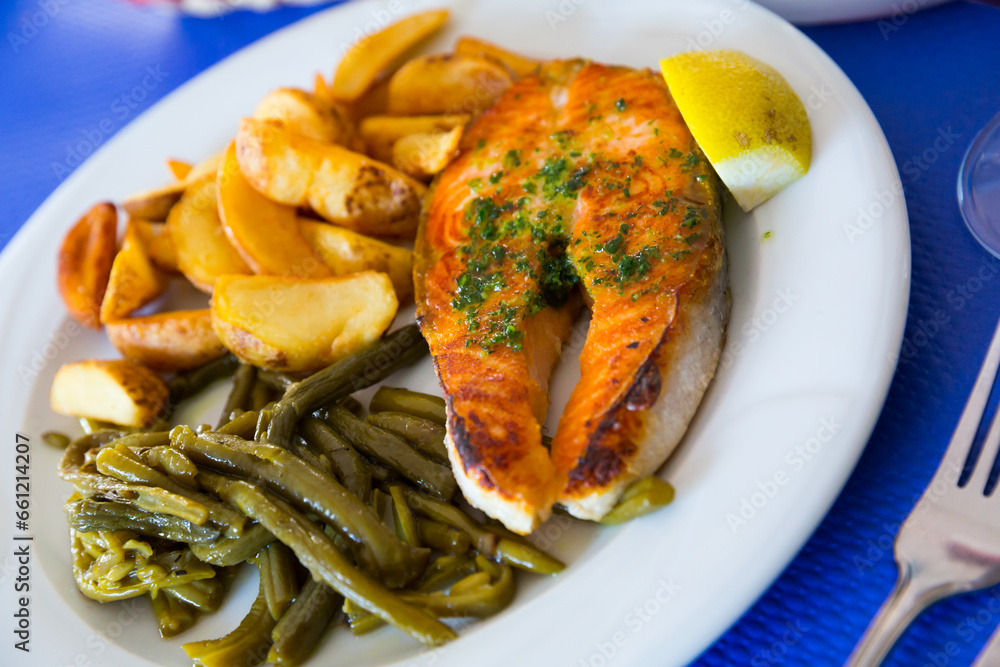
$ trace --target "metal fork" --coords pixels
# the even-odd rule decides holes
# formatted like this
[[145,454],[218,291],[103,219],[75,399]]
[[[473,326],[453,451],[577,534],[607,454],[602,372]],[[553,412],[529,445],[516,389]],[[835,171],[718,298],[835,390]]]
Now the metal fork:
[[957,485],[984,414],[1000,363],[1000,326],[999,322],[981,369],[944,457],[931,482],[896,535],[894,554],[899,572],[896,584],[846,663],[848,667],[878,666],[911,621],[930,605],[948,596],[989,587],[1000,583],[1000,492],[985,496],[985,488],[1000,446],[1000,409],[994,416],[971,474],[964,486]]

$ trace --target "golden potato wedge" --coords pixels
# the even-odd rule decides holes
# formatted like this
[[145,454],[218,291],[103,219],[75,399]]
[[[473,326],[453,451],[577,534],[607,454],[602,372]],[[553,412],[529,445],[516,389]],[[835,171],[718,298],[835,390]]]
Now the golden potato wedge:
[[449,19],[448,10],[432,10],[409,16],[357,42],[344,55],[335,72],[332,87],[332,94],[337,100],[352,101],[358,99],[382,76],[399,66],[409,52],[431,36]]
[[356,100],[342,103],[352,120],[356,123],[369,116],[386,114],[388,106],[388,96],[389,78],[387,77],[375,83],[369,90]]
[[155,372],[143,366],[127,360],[103,361],[99,359],[64,364],[55,374],[50,392],[50,402],[52,410],[57,413],[106,421],[125,426],[146,426],[155,420],[169,399],[169,391],[166,384]]
[[255,119],[278,121],[290,130],[311,139],[324,143],[336,143],[357,150],[364,150],[364,145],[359,143],[359,138],[345,108],[338,104],[303,90],[292,88],[279,88],[270,92],[258,105],[254,113]]
[[458,113],[472,114],[488,107],[513,81],[513,75],[505,66],[493,60],[479,56],[443,54],[423,56],[411,59],[390,78],[388,97],[388,113],[395,115],[451,114]]
[[444,169],[457,153],[464,127],[456,127],[447,132],[415,133],[399,139],[394,145],[392,164],[399,170],[416,178],[429,180],[432,176]]
[[328,100],[333,100],[333,96],[330,87],[322,73],[317,72],[314,77],[314,82],[313,93],[318,96]]
[[139,308],[151,302],[164,293],[168,285],[167,276],[155,266],[149,256],[143,230],[138,222],[130,221],[126,230],[121,248],[115,256],[107,288],[101,305],[100,318],[105,325],[127,316]]
[[166,230],[176,251],[178,268],[191,283],[200,290],[210,293],[217,277],[229,274],[252,274],[251,270],[229,240],[221,223],[218,212],[216,174],[203,177],[192,184],[168,216]]
[[210,309],[201,309],[161,313],[149,316],[121,320],[106,325],[106,331],[111,342],[125,358],[159,371],[172,372],[196,367],[222,355],[227,351],[212,328]]
[[393,156],[393,145],[400,139],[408,135],[422,133],[444,132],[466,125],[470,116],[462,115],[391,116],[379,115],[366,118],[360,123],[359,131],[367,147],[368,153],[377,160],[391,164]]
[[243,118],[236,139],[236,155],[240,170],[253,187],[270,199],[291,206],[308,206],[323,218],[362,233],[379,236],[414,236],[426,186],[387,165],[336,145],[315,142],[270,122]]
[[60,294],[71,317],[84,326],[94,329],[101,329],[100,311],[109,280],[116,252],[117,232],[117,212],[113,204],[105,202],[94,206],[73,225],[64,237],[58,254],[57,283]]
[[538,70],[541,63],[539,60],[531,59],[507,50],[495,44],[470,36],[462,36],[455,44],[454,51],[456,55],[481,56],[502,63],[518,77],[528,76]]
[[168,159],[167,162],[168,167],[175,179],[182,180],[189,175],[192,169],[193,165],[187,162],[173,159]]
[[396,313],[398,302],[390,279],[383,273],[367,271],[346,276],[312,280],[298,280],[274,276],[223,276],[218,279],[211,301],[212,325],[223,344],[243,361],[257,366],[284,371],[313,371],[326,366],[358,350],[379,338],[391,323]]
[[217,179],[219,216],[223,227],[231,243],[254,273],[259,274],[319,278],[330,276],[330,272],[303,237],[298,224],[295,208],[272,201],[253,188],[240,171],[235,152],[235,144],[231,144],[220,166]]
[[221,153],[212,156],[194,166],[184,178],[173,182],[161,187],[133,194],[122,203],[122,207],[130,216],[155,221],[165,221],[171,209],[178,201],[184,192],[191,184],[209,174],[215,175],[221,157]]
[[367,271],[384,272],[390,279],[399,302],[405,302],[413,294],[413,280],[412,276],[413,254],[411,250],[386,243],[331,224],[304,219],[300,219],[302,234],[315,253],[337,277]]
[[144,220],[132,217],[129,224],[134,224],[140,231],[150,259],[157,268],[167,273],[180,273],[177,264],[176,251],[166,228],[166,224],[162,222]]

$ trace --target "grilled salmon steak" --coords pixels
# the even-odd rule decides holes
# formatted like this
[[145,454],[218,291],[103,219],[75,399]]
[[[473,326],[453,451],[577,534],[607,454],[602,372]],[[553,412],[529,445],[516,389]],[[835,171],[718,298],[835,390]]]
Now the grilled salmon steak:
[[[532,531],[558,502],[580,518],[599,519],[612,507],[628,484],[655,471],[682,437],[716,368],[728,314],[726,271],[716,182],[658,73],[577,60],[552,62],[514,84],[467,128],[458,156],[438,177],[425,207],[416,246],[415,276],[418,320],[429,345],[448,408],[448,449],[454,472],[468,501],[521,535]],[[581,377],[565,409],[550,448],[543,444],[541,428],[548,406],[548,381],[583,301],[592,310],[590,327],[580,357]]]

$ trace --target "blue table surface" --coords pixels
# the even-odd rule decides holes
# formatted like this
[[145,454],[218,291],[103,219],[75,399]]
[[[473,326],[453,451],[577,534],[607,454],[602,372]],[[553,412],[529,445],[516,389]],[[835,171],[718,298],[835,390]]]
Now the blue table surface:
[[[886,403],[864,455],[837,502],[805,547],[763,597],[694,664],[701,665],[841,665],[896,578],[890,539],[932,476],[963,406],[1000,311],[1000,263],[982,250],[965,230],[955,202],[956,175],[965,150],[975,134],[1000,108],[1000,11],[980,5],[958,2],[888,21],[805,28],[805,32],[839,64],[863,94],[885,131],[902,177],[910,220],[912,243],[912,291],[902,356]],[[242,11],[214,21],[166,15],[117,0],[15,0],[2,3],[4,44],[0,45],[0,150],[3,173],[0,183],[0,242],[5,243],[65,177],[67,152],[84,138],[99,144],[156,101],[199,72],[260,37],[317,10],[293,7],[262,15]],[[922,615],[897,645],[887,664],[896,666],[969,665],[1000,619],[1000,591],[986,591],[946,600]],[[142,80],[146,66],[161,67],[162,81],[144,99],[124,105],[118,98]],[[934,143],[940,135],[955,139]]]

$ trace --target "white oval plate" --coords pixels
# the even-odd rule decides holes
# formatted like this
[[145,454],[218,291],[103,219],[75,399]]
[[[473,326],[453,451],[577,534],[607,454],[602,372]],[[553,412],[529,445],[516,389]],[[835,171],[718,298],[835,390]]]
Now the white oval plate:
[[[655,67],[659,58],[697,45],[739,48],[779,68],[807,104],[813,127],[814,157],[810,174],[747,216],[728,204],[726,226],[732,281],[732,318],[721,368],[683,445],[663,472],[677,487],[677,502],[651,517],[614,529],[580,528],[554,519],[534,537],[571,565],[555,580],[524,576],[515,602],[507,612],[464,628],[461,639],[435,652],[423,652],[409,638],[388,628],[360,640],[342,630],[331,634],[320,652],[338,665],[601,664],[676,665],[692,660],[741,615],[780,573],[822,519],[856,463],[883,404],[900,345],[908,297],[910,239],[899,176],[881,130],[859,93],[830,59],[797,30],[766,10],[740,0],[564,3],[546,11],[529,0],[494,3],[453,0],[452,27],[431,46],[444,51],[460,33],[477,35],[525,53],[545,57],[587,56],[601,61]],[[53,284],[57,243],[67,228],[94,202],[121,198],[164,180],[166,156],[197,159],[225,146],[238,122],[267,90],[280,85],[309,86],[315,70],[330,71],[345,47],[360,34],[431,3],[357,2],[323,12],[259,41],[187,83],[123,130],[65,182],[33,216],[0,256],[0,365],[8,374],[0,390],[0,423],[32,438],[32,661],[48,665],[186,664],[181,642],[222,635],[238,623],[254,594],[253,574],[246,574],[223,610],[174,641],[159,640],[146,601],[101,606],[84,599],[73,585],[61,504],[70,491],[55,475],[58,454],[38,441],[45,429],[74,430],[71,420],[51,414],[46,396],[54,371],[65,360],[117,356],[102,334],[82,331],[68,320]],[[577,374],[571,351],[554,384],[552,427]],[[436,386],[427,362],[393,378],[393,383],[426,390]],[[12,472],[0,477],[5,506],[14,493]],[[10,554],[11,522],[0,523],[0,544]],[[1,617],[11,619],[13,595],[3,595]],[[15,562],[8,555],[2,572],[9,582]],[[6,640],[4,654],[24,659]]]

